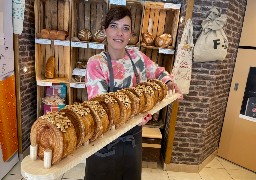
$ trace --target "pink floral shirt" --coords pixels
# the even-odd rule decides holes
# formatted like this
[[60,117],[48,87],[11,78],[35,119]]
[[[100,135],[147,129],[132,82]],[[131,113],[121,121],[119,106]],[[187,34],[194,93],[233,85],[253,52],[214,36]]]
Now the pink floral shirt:
[[[99,54],[95,55],[90,58],[87,63],[86,80],[86,84],[88,96],[88,99],[90,99],[97,95],[107,93],[110,82],[108,65],[105,54],[102,52]],[[140,51],[132,49],[128,49],[128,53],[129,53],[135,65],[139,75],[140,82],[144,82],[148,79],[161,79],[164,83],[169,80],[173,80],[173,76],[168,74],[163,67],[160,67],[149,58],[145,54]],[[132,87],[136,85],[136,77],[132,65],[131,61],[127,53],[123,59],[116,60],[112,60],[113,73],[114,79],[114,86],[119,88],[128,87]]]

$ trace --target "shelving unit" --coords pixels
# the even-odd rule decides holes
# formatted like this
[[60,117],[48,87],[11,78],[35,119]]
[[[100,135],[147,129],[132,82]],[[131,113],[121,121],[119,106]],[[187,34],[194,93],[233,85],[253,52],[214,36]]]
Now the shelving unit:
[[[36,35],[35,44],[36,77],[37,83],[37,117],[43,115],[43,108],[42,99],[46,94],[46,87],[56,83],[66,83],[67,89],[65,103],[70,104],[87,100],[87,94],[84,82],[77,82],[72,74],[73,70],[77,66],[77,62],[87,63],[88,59],[92,56],[99,53],[105,49],[105,42],[102,43],[94,42],[93,39],[89,42],[83,41],[73,41],[74,37],[78,37],[79,31],[83,29],[89,29],[93,37],[96,31],[102,29],[102,21],[105,17],[108,10],[113,5],[107,0],[35,0],[34,4],[35,12],[35,31]],[[125,5],[130,9],[132,16],[132,29],[133,33],[137,34],[139,39],[138,43],[134,45],[128,45],[128,48],[135,48],[141,50],[157,64],[164,67],[170,73],[174,60],[175,45],[178,27],[180,11],[178,8],[171,8],[170,3],[127,0]],[[172,44],[167,48],[161,48],[153,46],[147,46],[142,43],[142,34],[148,30],[148,23],[149,19],[153,19],[153,28],[152,30],[154,38],[164,33],[172,34]],[[43,39],[39,36],[42,29],[65,31],[69,33],[65,40]],[[49,79],[45,78],[45,65],[50,56],[55,56],[55,75],[53,79]],[[163,108],[159,114],[159,123],[154,123],[148,126],[158,128],[164,127],[167,110],[167,108]]]

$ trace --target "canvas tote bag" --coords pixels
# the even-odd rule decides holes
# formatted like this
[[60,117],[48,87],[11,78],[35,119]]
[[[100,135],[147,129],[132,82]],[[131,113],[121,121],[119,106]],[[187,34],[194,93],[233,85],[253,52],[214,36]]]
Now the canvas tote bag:
[[192,56],[194,46],[193,41],[193,27],[191,19],[188,19],[185,26],[179,45],[178,45],[176,57],[173,68],[172,73],[174,76],[174,81],[178,86],[183,94],[188,94],[190,85],[192,68],[192,60],[193,54]]
[[227,54],[228,40],[223,29],[222,29],[225,24],[227,19],[226,15],[221,15],[219,11],[216,7],[213,7],[210,11],[210,13],[208,17],[202,23],[202,29],[203,29],[199,37],[198,38],[194,48],[194,62],[203,62],[220,60],[224,60]]

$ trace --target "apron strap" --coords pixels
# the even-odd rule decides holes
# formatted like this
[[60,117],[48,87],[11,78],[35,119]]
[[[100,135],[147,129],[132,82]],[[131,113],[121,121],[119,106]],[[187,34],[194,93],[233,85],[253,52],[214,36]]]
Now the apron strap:
[[[114,80],[113,69],[110,55],[108,54],[110,53],[104,52],[108,64],[110,80],[110,92],[113,92],[114,88]],[[131,57],[126,48],[125,50],[126,52],[131,61],[133,69],[136,79],[136,83],[138,84],[140,82],[139,77],[139,75],[135,65],[134,62],[133,62]]]

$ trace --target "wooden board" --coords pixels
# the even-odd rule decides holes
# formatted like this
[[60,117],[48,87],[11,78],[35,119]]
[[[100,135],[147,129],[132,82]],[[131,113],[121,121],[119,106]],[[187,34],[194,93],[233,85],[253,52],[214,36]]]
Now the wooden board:
[[[62,160],[57,164],[46,170],[43,166],[43,161],[41,160],[32,161],[29,156],[24,158],[21,163],[21,173],[24,178],[31,180],[49,180],[54,179],[58,177],[66,172],[78,164],[82,161],[96,152],[108,144],[140,123],[142,119],[147,113],[143,113],[136,116],[129,120],[126,124],[119,127],[118,129],[109,131],[103,137],[98,139],[94,142],[88,145],[80,147],[72,154]],[[153,109],[148,112],[153,114],[174,101],[179,97],[179,94],[170,95],[169,93],[164,100],[157,104]]]

